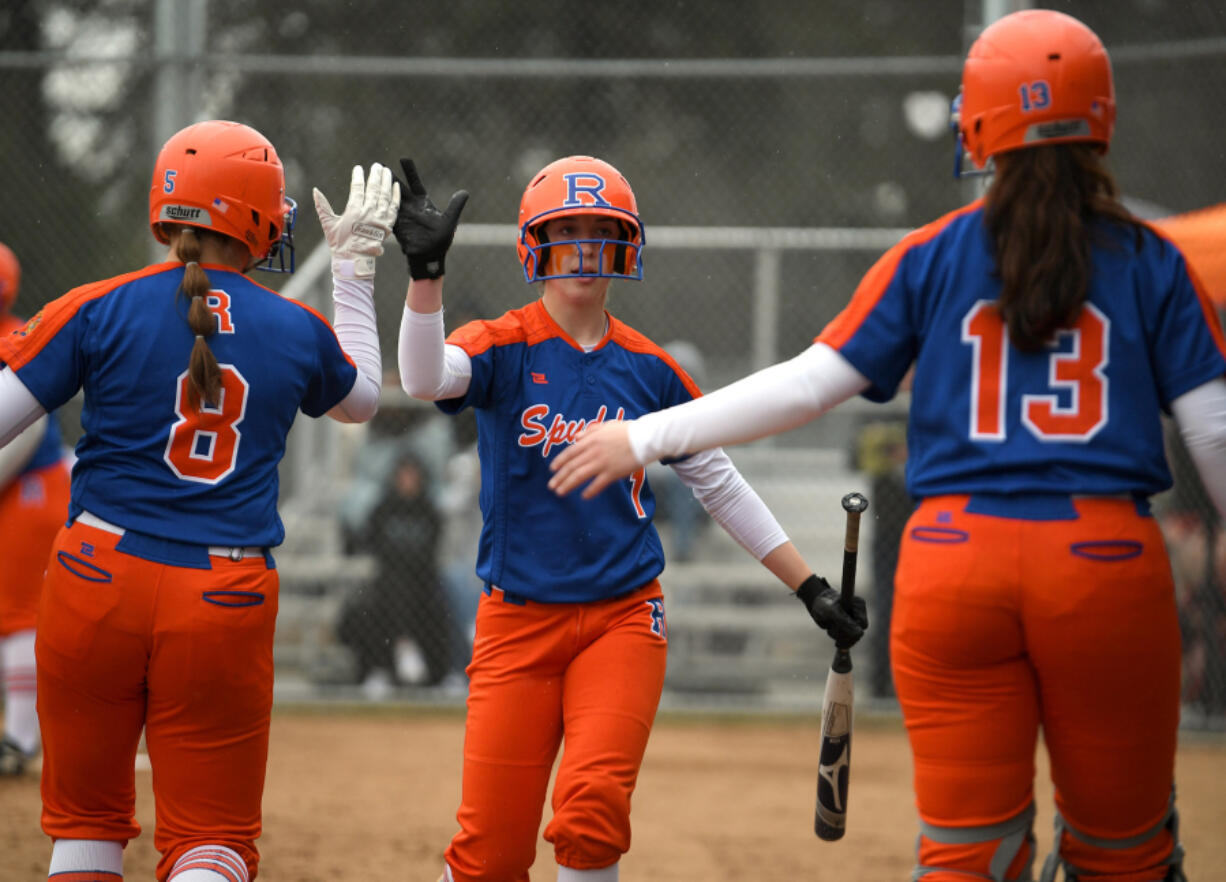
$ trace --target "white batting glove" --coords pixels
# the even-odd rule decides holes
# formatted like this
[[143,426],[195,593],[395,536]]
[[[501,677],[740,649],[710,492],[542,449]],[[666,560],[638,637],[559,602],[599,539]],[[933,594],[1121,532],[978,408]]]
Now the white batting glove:
[[331,253],[333,275],[340,278],[361,279],[373,278],[375,274],[375,258],[383,253],[383,242],[391,233],[392,226],[396,218],[400,200],[399,185],[387,167],[375,162],[370,169],[369,180],[364,180],[362,166],[355,166],[352,172],[350,193],[343,215],[336,215],[327,199],[317,188],[313,189],[315,207]]

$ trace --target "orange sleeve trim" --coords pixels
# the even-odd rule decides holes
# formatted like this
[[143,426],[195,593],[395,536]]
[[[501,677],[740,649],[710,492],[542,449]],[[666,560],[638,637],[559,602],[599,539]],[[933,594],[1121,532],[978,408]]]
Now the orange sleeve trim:
[[702,392],[693,380],[666,350],[641,333],[610,315],[612,327],[610,339],[628,351],[656,356],[669,365],[690,393],[695,398],[701,397]]
[[20,369],[35,357],[45,346],[76,314],[83,305],[107,294],[119,287],[132,281],[159,273],[177,264],[162,263],[149,266],[133,272],[77,287],[47,304],[22,327],[6,337],[0,339],[0,358],[14,370]]
[[529,306],[509,311],[495,320],[480,320],[469,322],[450,334],[445,342],[462,347],[471,358],[481,354],[493,347],[508,345],[521,342],[540,342],[531,338],[535,336],[544,337],[533,333],[531,311],[532,303]]
[[[1146,225],[1157,235],[1173,245],[1183,258],[1187,273],[1195,291],[1207,324],[1219,350],[1226,356],[1226,339],[1214,299],[1213,294],[1200,275],[1200,267],[1193,264],[1179,238],[1162,222],[1157,223],[1147,222]],[[1226,289],[1222,290],[1223,303],[1226,303]]]
[[910,250],[935,238],[957,219],[980,208],[983,201],[979,199],[911,232],[884,253],[863,277],[847,306],[824,328],[815,341],[825,343],[837,350],[848,342],[884,295],[895,275],[900,262]]

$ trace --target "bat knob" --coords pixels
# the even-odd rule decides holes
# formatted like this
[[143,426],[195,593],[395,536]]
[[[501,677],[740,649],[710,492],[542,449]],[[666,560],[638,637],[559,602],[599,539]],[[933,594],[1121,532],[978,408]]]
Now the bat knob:
[[864,495],[858,492],[852,492],[845,495],[842,499],[842,507],[849,512],[861,513],[868,509],[868,500]]

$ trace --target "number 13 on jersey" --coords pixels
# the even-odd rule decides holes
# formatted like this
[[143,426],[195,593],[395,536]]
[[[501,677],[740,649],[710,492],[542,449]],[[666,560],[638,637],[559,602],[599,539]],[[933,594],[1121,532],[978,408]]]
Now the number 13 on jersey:
[[[1020,399],[1021,423],[1039,441],[1087,442],[1106,425],[1108,383],[1104,370],[1107,363],[1110,320],[1099,310],[1087,302],[1074,325],[1057,332],[1048,361],[1048,392],[1023,394]],[[1008,330],[993,301],[980,300],[967,312],[962,323],[962,342],[971,346],[973,362],[970,396],[969,435],[974,441],[1003,441],[1005,437],[1009,352]],[[1066,405],[1061,404],[1057,390],[1065,392]]]

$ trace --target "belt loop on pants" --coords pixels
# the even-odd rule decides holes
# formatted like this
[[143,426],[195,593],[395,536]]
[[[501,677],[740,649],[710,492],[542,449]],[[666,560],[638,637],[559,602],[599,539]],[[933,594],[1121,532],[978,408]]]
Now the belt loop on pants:
[[496,586],[487,583],[483,588],[483,592],[493,599],[512,604],[522,606],[527,604],[527,598],[521,595],[511,592],[507,592]]

